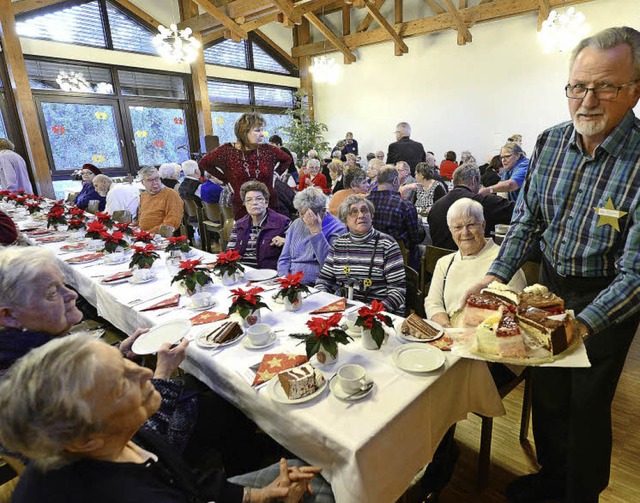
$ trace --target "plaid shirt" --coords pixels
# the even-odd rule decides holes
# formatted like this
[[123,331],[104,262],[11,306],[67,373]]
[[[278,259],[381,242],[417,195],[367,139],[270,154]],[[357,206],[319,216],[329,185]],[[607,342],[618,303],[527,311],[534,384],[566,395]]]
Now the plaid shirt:
[[387,190],[379,190],[371,193],[366,197],[374,204],[375,210],[373,218],[373,227],[377,230],[398,239],[402,239],[408,248],[412,249],[424,239],[426,232],[422,224],[418,221],[417,211],[415,207],[407,201],[403,200],[398,192]]
[[[511,278],[536,246],[540,247],[546,259],[559,275],[567,276],[616,278],[602,293],[577,316],[595,333],[640,311],[640,122],[630,110],[604,141],[596,148],[593,158],[580,149],[572,122],[561,124],[543,132],[538,139],[530,168],[530,179],[526,180],[514,211],[511,228],[496,260],[488,272],[505,281]],[[605,224],[596,209],[604,208],[610,199],[614,209],[626,213],[617,220],[619,231],[610,224]]]

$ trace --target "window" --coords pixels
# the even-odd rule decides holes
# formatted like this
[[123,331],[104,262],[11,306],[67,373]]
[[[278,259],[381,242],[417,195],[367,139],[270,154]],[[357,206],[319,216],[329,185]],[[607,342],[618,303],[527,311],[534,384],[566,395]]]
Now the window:
[[113,44],[113,49],[118,50],[152,54],[157,55],[157,50],[153,44],[153,39],[154,33],[147,29],[107,2],[106,7],[108,15],[111,37]]
[[239,104],[247,105],[251,103],[250,85],[242,82],[221,81],[215,80],[216,81],[209,80],[207,84],[210,101],[216,103]]
[[25,62],[30,82],[31,88],[35,89],[104,94],[113,94],[113,85],[111,72],[108,68],[94,67],[39,60],[26,59]]
[[292,89],[280,87],[266,86],[254,85],[255,104],[259,106],[268,106],[289,108],[293,106],[294,94]]
[[280,136],[285,143],[289,141],[289,136],[282,131],[282,127],[288,125],[290,121],[290,116],[282,114],[269,114],[265,113],[263,116],[266,122],[264,130],[266,134],[267,139],[271,136],[275,134]]
[[182,100],[186,99],[186,92],[183,78],[178,76],[141,72],[118,70],[118,77],[123,95],[131,95],[179,99]]
[[139,166],[156,165],[169,162],[176,162],[180,163],[190,158],[190,151],[185,114],[183,109],[136,106],[130,106],[129,111],[133,130],[138,162]]
[[247,43],[244,39],[239,42],[235,42],[229,38],[204,50],[204,58],[206,63],[210,64],[248,69],[249,67],[247,55]]
[[211,114],[213,126],[213,134],[219,137],[220,144],[228,142],[236,142],[236,137],[234,131],[234,125],[236,121],[242,114],[242,112],[211,111]]
[[[3,115],[0,109],[0,138],[8,138],[8,135],[7,130],[5,124]],[[0,96],[0,99],[4,100],[4,97]]]
[[254,67],[256,70],[260,70],[277,73],[287,74],[291,74],[291,72],[263,50],[258,44],[254,43],[252,46]]
[[41,105],[47,137],[49,141],[55,171],[64,171],[78,169],[85,163],[89,162],[101,168],[120,168],[124,166],[120,148],[120,143],[113,105],[48,102],[43,101]]

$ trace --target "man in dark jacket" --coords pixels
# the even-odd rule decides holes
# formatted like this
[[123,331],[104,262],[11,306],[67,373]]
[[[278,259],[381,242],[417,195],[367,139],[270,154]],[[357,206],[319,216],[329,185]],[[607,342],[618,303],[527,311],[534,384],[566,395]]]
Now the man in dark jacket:
[[426,153],[422,144],[410,139],[411,132],[411,128],[409,124],[405,122],[401,122],[396,127],[395,133],[397,141],[388,145],[387,164],[395,164],[400,161],[404,161],[408,163],[410,167],[412,176],[415,176],[415,167],[418,163],[426,161]]

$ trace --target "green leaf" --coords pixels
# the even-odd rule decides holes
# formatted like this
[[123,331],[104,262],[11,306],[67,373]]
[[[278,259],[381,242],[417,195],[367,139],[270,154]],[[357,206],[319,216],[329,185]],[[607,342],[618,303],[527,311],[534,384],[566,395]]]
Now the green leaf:
[[383,328],[382,328],[381,324],[376,324],[371,330],[372,337],[373,339],[376,343],[378,347],[379,348],[380,348],[383,342],[385,333]]
[[309,359],[318,352],[318,351],[320,347],[320,340],[313,337],[308,337],[305,343],[305,347],[308,360]]
[[327,352],[333,357],[336,357],[338,351],[338,347],[336,341],[333,337],[326,337],[319,339],[322,341],[322,345]]

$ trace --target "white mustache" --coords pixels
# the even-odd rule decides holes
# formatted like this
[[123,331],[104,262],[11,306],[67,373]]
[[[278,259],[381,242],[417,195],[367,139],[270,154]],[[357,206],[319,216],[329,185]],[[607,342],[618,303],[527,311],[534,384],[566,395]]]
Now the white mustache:
[[581,107],[576,111],[576,114],[581,115],[600,115],[604,113],[605,112],[601,109],[588,109]]

